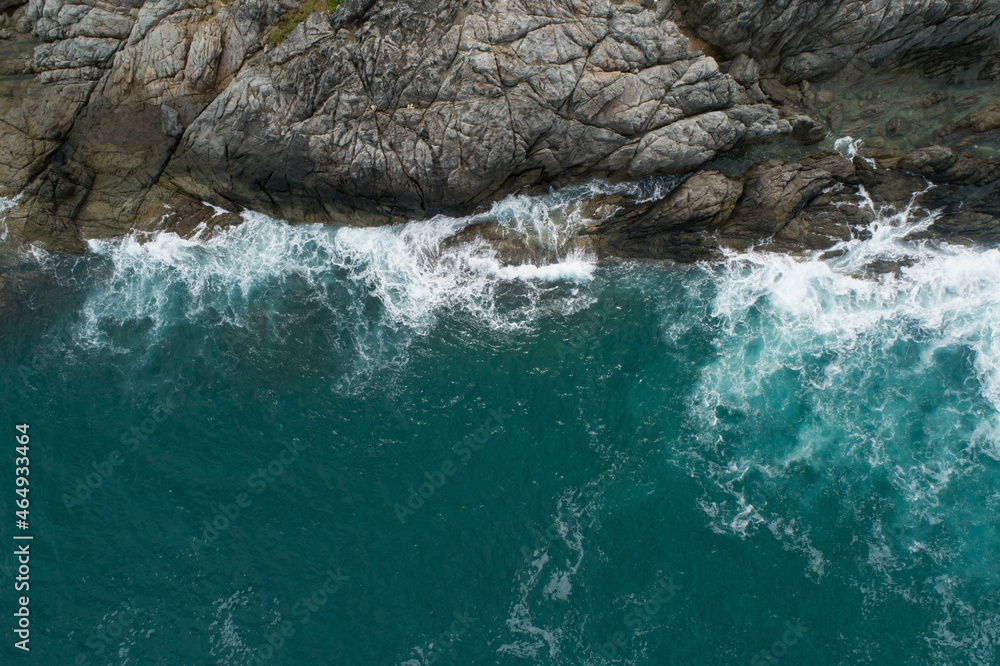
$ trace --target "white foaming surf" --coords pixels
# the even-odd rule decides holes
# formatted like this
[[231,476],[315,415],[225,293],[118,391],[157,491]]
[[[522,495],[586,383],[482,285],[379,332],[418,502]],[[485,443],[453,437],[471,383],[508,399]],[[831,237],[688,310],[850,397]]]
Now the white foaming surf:
[[[705,494],[700,503],[713,530],[743,539],[772,538],[801,555],[808,579],[846,575],[831,568],[823,549],[844,547],[828,543],[830,527],[810,525],[804,516],[816,511],[797,489],[808,476],[812,488],[836,489],[848,511],[853,502],[863,505],[874,490],[869,479],[885,479],[892,489],[884,507],[868,504],[870,515],[852,517],[872,524],[872,529],[854,534],[858,549],[866,552],[865,568],[884,582],[881,588],[862,590],[872,604],[889,594],[934,610],[942,618],[927,643],[963,653],[971,663],[985,663],[983,637],[997,626],[997,615],[980,610],[971,582],[996,573],[982,568],[982,553],[996,547],[995,538],[974,526],[993,519],[982,495],[995,485],[996,461],[1000,460],[1000,338],[1000,250],[931,240],[921,235],[938,216],[912,204],[903,210],[881,209],[861,189],[858,204],[877,213],[868,235],[838,244],[834,253],[818,253],[805,258],[755,251],[730,255],[721,265],[703,266],[693,288],[710,287],[715,357],[703,367],[687,408],[696,441],[681,441],[676,461],[704,483]],[[939,535],[940,525],[948,525],[947,537]],[[854,151],[849,140],[839,148]]]
[[6,241],[9,234],[9,230],[6,221],[7,212],[14,207],[23,194],[19,194],[11,198],[0,197],[0,244]]
[[[258,213],[244,212],[241,225],[213,232],[203,228],[187,239],[170,232],[131,235],[110,241],[89,241],[90,256],[103,261],[83,309],[81,339],[94,344],[108,343],[107,329],[132,321],[156,330],[181,317],[193,320],[210,315],[218,323],[242,326],[254,311],[266,306],[264,295],[273,288],[272,302],[288,284],[307,292],[311,304],[349,314],[370,329],[373,301],[381,312],[376,325],[423,333],[443,310],[462,311],[494,330],[523,330],[541,310],[572,311],[583,296],[578,289],[595,278],[596,259],[571,244],[579,229],[589,223],[577,206],[581,199],[596,193],[622,191],[638,197],[660,197],[675,181],[653,180],[620,185],[595,182],[539,196],[510,196],[496,203],[484,214],[461,218],[442,216],[406,224],[371,228],[331,227],[315,224],[292,225]],[[534,263],[506,263],[493,246],[475,236],[461,242],[449,239],[464,228],[477,223],[493,223],[542,252]],[[34,259],[44,265],[48,259],[43,253]]]

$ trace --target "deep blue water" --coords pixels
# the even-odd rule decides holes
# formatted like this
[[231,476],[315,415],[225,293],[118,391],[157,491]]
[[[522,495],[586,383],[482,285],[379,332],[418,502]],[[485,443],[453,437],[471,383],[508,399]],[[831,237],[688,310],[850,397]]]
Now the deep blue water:
[[871,239],[846,243],[844,255],[828,260],[750,253],[713,266],[601,263],[565,245],[574,225],[570,194],[507,199],[486,216],[552,249],[548,265],[505,267],[485,244],[445,247],[439,242],[469,221],[442,218],[398,227],[360,230],[286,224],[249,213],[242,227],[189,241],[170,234],[94,243],[82,259],[33,253],[42,278],[25,282],[26,299],[0,333],[0,412],[7,448],[0,540],[12,544],[15,423],[31,424],[31,654],[13,649],[13,548],[3,547],[4,664],[921,664],[998,663],[1000,613],[1000,420],[1000,251],[908,241],[905,234],[929,222],[922,211],[880,215]]

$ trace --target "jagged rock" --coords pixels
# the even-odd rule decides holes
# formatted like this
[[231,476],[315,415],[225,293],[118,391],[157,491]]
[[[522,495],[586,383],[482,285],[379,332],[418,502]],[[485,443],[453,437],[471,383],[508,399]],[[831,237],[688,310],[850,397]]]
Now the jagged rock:
[[[248,61],[288,5],[242,0],[209,16],[192,0],[157,0],[114,6],[88,0],[31,0],[27,12],[42,43],[35,50],[34,66],[53,90],[37,92],[35,100],[58,98],[70,84],[85,86],[84,103],[71,104],[43,141],[24,141],[36,129],[28,114],[48,112],[34,101],[19,109],[10,135],[20,145],[1,183],[18,189],[39,178],[11,215],[12,225],[42,235],[43,228],[77,228],[79,236],[115,234],[131,227],[154,183],[183,197],[257,209],[287,218],[366,223],[357,211],[382,221],[446,210],[468,209],[513,189],[595,175],[626,178],[691,170],[739,142],[763,139],[791,130],[757,91],[749,93],[707,56],[691,51],[689,41],[661,10],[594,0],[547,0],[540,5],[511,0],[404,2],[376,5],[366,0],[344,2],[331,21],[316,13],[293,30],[283,44]],[[60,168],[39,166],[58,148],[70,149]],[[750,77],[754,66],[747,61],[740,76]],[[67,176],[78,171],[92,174],[86,179]]]
[[751,103],[744,89],[709,57],[690,52],[688,39],[671,22],[658,18],[656,12],[631,4],[615,6],[599,0],[547,0],[541,4],[509,0],[481,0],[465,3],[446,0],[429,7],[403,1],[372,10],[352,35],[319,28],[296,30],[287,42],[249,66],[188,130],[165,175],[173,187],[216,202],[229,201],[289,219],[340,220],[350,211],[419,217],[435,211],[461,211],[518,188],[586,176],[638,177],[650,174],[689,171],[739,142],[766,138],[791,129],[769,106]]
[[331,17],[331,25],[334,31],[339,30],[355,22],[371,9],[377,0],[344,0]]
[[993,38],[999,9],[995,3],[970,0],[947,2],[940,0],[916,0],[905,3],[880,0],[832,0],[825,2],[810,0],[675,0],[686,23],[697,27],[699,36],[730,57],[745,54],[766,65],[763,69],[779,74],[785,84],[832,75],[854,59],[875,67],[921,52]]
[[[817,111],[808,80],[847,65],[842,76],[860,79],[876,65],[944,46],[986,38],[997,14],[995,2],[916,0],[904,10],[882,0],[653,2],[593,0],[347,0],[333,13],[313,13],[276,45],[277,25],[300,0],[236,0],[227,4],[188,0],[32,0],[9,18],[21,34],[2,67],[16,80],[0,96],[0,195],[25,194],[6,221],[15,237],[63,249],[79,249],[84,238],[115,235],[164,216],[165,206],[203,217],[203,200],[234,209],[243,206],[294,220],[382,223],[444,211],[468,211],[510,191],[599,176],[617,179],[693,171],[735,145],[790,133],[803,143],[819,141],[825,133]],[[960,156],[943,170],[916,157],[886,156],[915,169],[855,166],[829,154],[751,169],[733,203],[732,177],[709,171],[689,178],[671,199],[674,212],[648,213],[655,229],[676,218],[691,252],[704,252],[706,228],[727,229],[734,247],[767,234],[807,245],[815,240],[808,230],[848,224],[818,203],[827,196],[815,188],[862,181],[889,199],[899,198],[906,184],[933,177],[959,187],[976,187],[993,173],[991,164]],[[956,122],[959,139],[1000,128],[996,104]],[[891,136],[906,131],[882,117],[889,107],[871,103],[862,121]],[[750,206],[772,206],[772,220],[751,219]],[[683,195],[705,208],[684,219]],[[842,107],[826,114],[835,130],[843,123]],[[686,35],[675,21],[683,21],[708,43]],[[936,92],[921,102],[934,105],[947,97]],[[976,214],[991,215],[982,196]],[[711,53],[725,55],[723,72]],[[979,75],[989,75],[991,51]]]
[[[590,203],[583,214],[599,221],[586,230],[595,249],[604,256],[633,257],[695,261],[721,257],[724,249],[745,250],[750,247],[793,253],[826,250],[841,241],[865,234],[879,207],[888,205],[898,211],[914,203],[939,214],[923,236],[1000,244],[1000,163],[961,155],[945,147],[936,146],[907,152],[890,150],[876,151],[850,161],[833,151],[814,151],[796,162],[775,158],[755,163],[739,178],[708,170],[694,174],[661,201],[636,203],[622,196],[600,198]],[[857,185],[863,185],[876,208],[864,204]]]
[[977,80],[992,81],[1000,80],[1000,54],[989,57],[977,76]]
[[470,243],[479,242],[487,244],[499,261],[506,265],[533,263],[540,264],[552,260],[553,252],[539,243],[537,238],[509,232],[500,224],[493,222],[479,222],[468,226],[442,242],[439,251],[445,252],[454,247]]
[[792,136],[801,143],[807,145],[811,145],[820,142],[826,137],[827,133],[826,129],[821,125],[810,117],[803,114],[795,114],[786,118],[792,127]]
[[733,214],[723,227],[722,231],[725,235],[753,239],[769,238],[782,229],[803,206],[837,181],[832,171],[822,167],[829,166],[834,170],[847,175],[850,171],[845,159],[833,151],[823,151],[817,156],[794,163],[788,163],[779,159],[766,160],[750,167],[744,176],[744,193]]
[[995,101],[986,107],[965,117],[960,119],[950,128],[945,130],[942,134],[947,134],[962,131],[968,131],[976,133],[981,133],[990,131],[1000,129],[1000,101]]
[[743,190],[742,182],[714,170],[698,171],[685,180],[662,201],[633,205],[620,196],[604,198],[591,202],[583,214],[591,219],[609,218],[605,222],[594,225],[585,232],[600,255],[639,258],[673,259],[679,261],[696,261],[707,257],[715,245],[712,234],[731,214]]
[[[796,251],[827,248],[838,241],[850,238],[850,227],[870,222],[871,218],[837,205],[842,200],[826,191],[857,182],[853,164],[834,151],[816,151],[795,163],[775,158],[754,164],[740,179],[712,170],[700,171],[692,175],[661,201],[635,205],[620,197],[614,201],[600,201],[585,212],[592,218],[606,218],[588,229],[594,248],[603,255],[696,261],[720,256],[721,248],[743,250],[753,245]],[[842,188],[844,197],[851,192]]]
[[5,131],[0,136],[0,149],[6,148],[9,158],[0,161],[0,194],[9,196],[24,189],[22,200],[8,215],[8,227],[25,241],[42,241],[52,249],[78,250],[84,238],[118,235],[135,226],[137,211],[164,168],[186,127],[209,103],[257,48],[269,8],[263,0],[240,0],[208,17],[196,0],[134,0],[113,7],[95,0],[31,0],[26,11],[37,36],[45,41],[34,48],[34,70],[40,74],[20,105],[3,115]]
[[760,80],[759,66],[754,59],[742,53],[736,56],[730,64],[729,73],[737,82],[746,87],[752,86]]
[[57,86],[36,86],[31,94],[27,95],[22,102],[4,115],[4,131],[0,133],[0,196],[13,196],[22,190],[45,169],[47,160],[61,145],[80,110],[86,103],[95,84],[92,80],[78,83],[67,83]]

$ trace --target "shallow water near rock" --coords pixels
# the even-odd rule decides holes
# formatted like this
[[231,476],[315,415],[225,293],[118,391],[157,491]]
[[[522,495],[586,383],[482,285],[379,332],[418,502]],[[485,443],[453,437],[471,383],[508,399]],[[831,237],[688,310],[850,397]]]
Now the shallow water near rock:
[[[750,252],[713,265],[601,264],[571,243],[575,191],[543,197],[506,198],[480,219],[442,218],[388,228],[358,229],[295,225],[247,213],[243,225],[189,240],[170,234],[93,243],[82,258],[34,253],[41,274],[0,339],[0,394],[12,444],[14,423],[30,423],[32,442],[33,609],[37,609],[35,663],[420,664],[996,663],[999,643],[1000,427],[1000,250],[907,240],[931,221],[920,211],[881,214],[864,239],[845,242],[827,260]],[[486,218],[551,250],[548,264],[509,266],[483,242],[446,243],[457,230]]]

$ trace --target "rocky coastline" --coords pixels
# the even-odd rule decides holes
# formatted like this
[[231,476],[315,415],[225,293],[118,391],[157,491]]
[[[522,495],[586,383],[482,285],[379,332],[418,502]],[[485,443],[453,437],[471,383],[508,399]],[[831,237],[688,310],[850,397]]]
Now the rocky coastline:
[[[693,261],[717,258],[728,248],[766,247],[791,252],[822,250],[861,230],[872,218],[853,205],[861,188],[879,205],[906,206],[919,191],[918,204],[942,211],[927,234],[990,244],[1000,241],[1000,48],[1000,0],[962,2],[839,0],[609,2],[605,0],[346,0],[333,9],[292,0],[133,0],[123,3],[88,0],[0,0],[0,197],[21,196],[7,215],[6,254],[31,243],[59,252],[81,252],[87,239],[113,237],[136,229],[188,231],[203,221],[226,225],[239,219],[209,207],[256,210],[287,220],[367,225],[475,211],[510,193],[542,190],[592,178],[629,180],[672,173],[685,178],[664,200],[641,203],[607,195],[582,203],[591,220],[582,238],[602,256]],[[835,139],[856,138],[849,151],[831,151]]]

